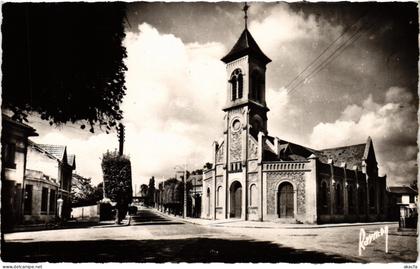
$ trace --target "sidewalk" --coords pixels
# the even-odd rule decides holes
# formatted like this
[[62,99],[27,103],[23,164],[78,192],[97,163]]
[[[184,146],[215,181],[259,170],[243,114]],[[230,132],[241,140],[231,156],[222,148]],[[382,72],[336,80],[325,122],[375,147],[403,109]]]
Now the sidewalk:
[[315,229],[326,228],[343,227],[356,226],[379,225],[387,225],[398,224],[398,222],[381,222],[359,223],[342,223],[320,224],[290,224],[280,223],[269,221],[246,221],[239,219],[230,219],[214,220],[186,217],[188,218],[183,218],[179,216],[170,215],[157,210],[156,208],[151,209],[156,213],[161,215],[178,221],[200,225],[208,226],[213,227],[221,227],[244,228],[261,228],[284,229]]

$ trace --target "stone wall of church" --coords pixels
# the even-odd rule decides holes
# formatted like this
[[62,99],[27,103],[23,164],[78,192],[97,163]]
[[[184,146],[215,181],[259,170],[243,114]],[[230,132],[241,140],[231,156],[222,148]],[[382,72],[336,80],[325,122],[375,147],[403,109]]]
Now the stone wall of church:
[[204,171],[203,176],[203,186],[202,203],[201,218],[207,219],[211,219],[213,216],[214,204],[213,206],[214,196],[214,169],[210,170]]
[[261,206],[260,199],[260,187],[258,177],[258,173],[248,173],[248,189],[247,187],[248,195],[248,199],[247,203],[248,211],[248,219],[251,220],[258,220],[259,218],[259,210]]
[[284,182],[288,182],[293,185],[294,197],[294,205],[295,219],[298,221],[304,222],[305,218],[305,181],[304,172],[267,172],[267,219],[273,219],[278,218],[278,193],[280,184]]
[[225,143],[223,142],[218,148],[216,154],[216,164],[219,164],[224,162],[224,158],[225,158],[224,154],[225,150]]
[[374,177],[366,178],[366,174],[361,171],[350,169],[343,167],[337,167],[336,165],[319,163],[318,168],[317,185],[318,223],[379,221],[386,220],[387,216],[385,210],[387,204],[385,179]]

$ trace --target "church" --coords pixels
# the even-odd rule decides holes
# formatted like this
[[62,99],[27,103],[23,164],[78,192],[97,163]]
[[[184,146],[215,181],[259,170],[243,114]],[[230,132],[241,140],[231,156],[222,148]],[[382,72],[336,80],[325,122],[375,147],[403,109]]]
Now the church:
[[[378,167],[371,137],[361,144],[318,150],[296,144],[268,134],[267,123],[267,113],[269,109],[266,103],[265,75],[267,66],[271,61],[262,51],[247,28],[245,11],[245,28],[238,40],[228,54],[221,59],[226,64],[227,80],[227,100],[223,109],[225,113],[223,139],[213,144],[213,164],[203,171],[203,189],[201,217],[207,219],[226,219],[235,218],[244,220],[271,221],[283,223],[306,223],[311,224],[324,223],[381,221],[387,219],[388,201],[386,190],[386,176],[382,177],[378,176]],[[281,115],[271,115],[275,118]]]

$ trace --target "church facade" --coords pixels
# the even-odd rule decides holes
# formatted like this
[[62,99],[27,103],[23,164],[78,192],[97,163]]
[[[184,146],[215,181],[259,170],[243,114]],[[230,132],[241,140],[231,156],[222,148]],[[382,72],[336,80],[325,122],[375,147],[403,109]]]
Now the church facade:
[[266,104],[265,77],[267,65],[271,61],[262,51],[246,27],[239,39],[229,53],[221,59],[226,64],[227,78],[227,98],[225,108],[225,125],[222,140],[213,144],[213,165],[203,171],[203,185],[201,217],[208,219],[223,219],[236,218],[245,220],[274,221],[289,223],[317,223],[377,221],[386,219],[388,204],[386,192],[386,177],[378,177],[378,168],[372,141],[369,137],[365,143],[343,147],[320,150],[316,150],[268,135],[267,124],[267,113],[269,109]]

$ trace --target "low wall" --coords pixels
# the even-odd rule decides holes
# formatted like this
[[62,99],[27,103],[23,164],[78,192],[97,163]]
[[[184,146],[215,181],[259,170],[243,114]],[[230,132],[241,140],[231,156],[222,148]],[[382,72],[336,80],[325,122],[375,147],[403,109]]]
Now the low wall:
[[91,205],[93,206],[73,207],[71,213],[71,217],[75,219],[87,219],[98,218],[99,216],[98,205]]

